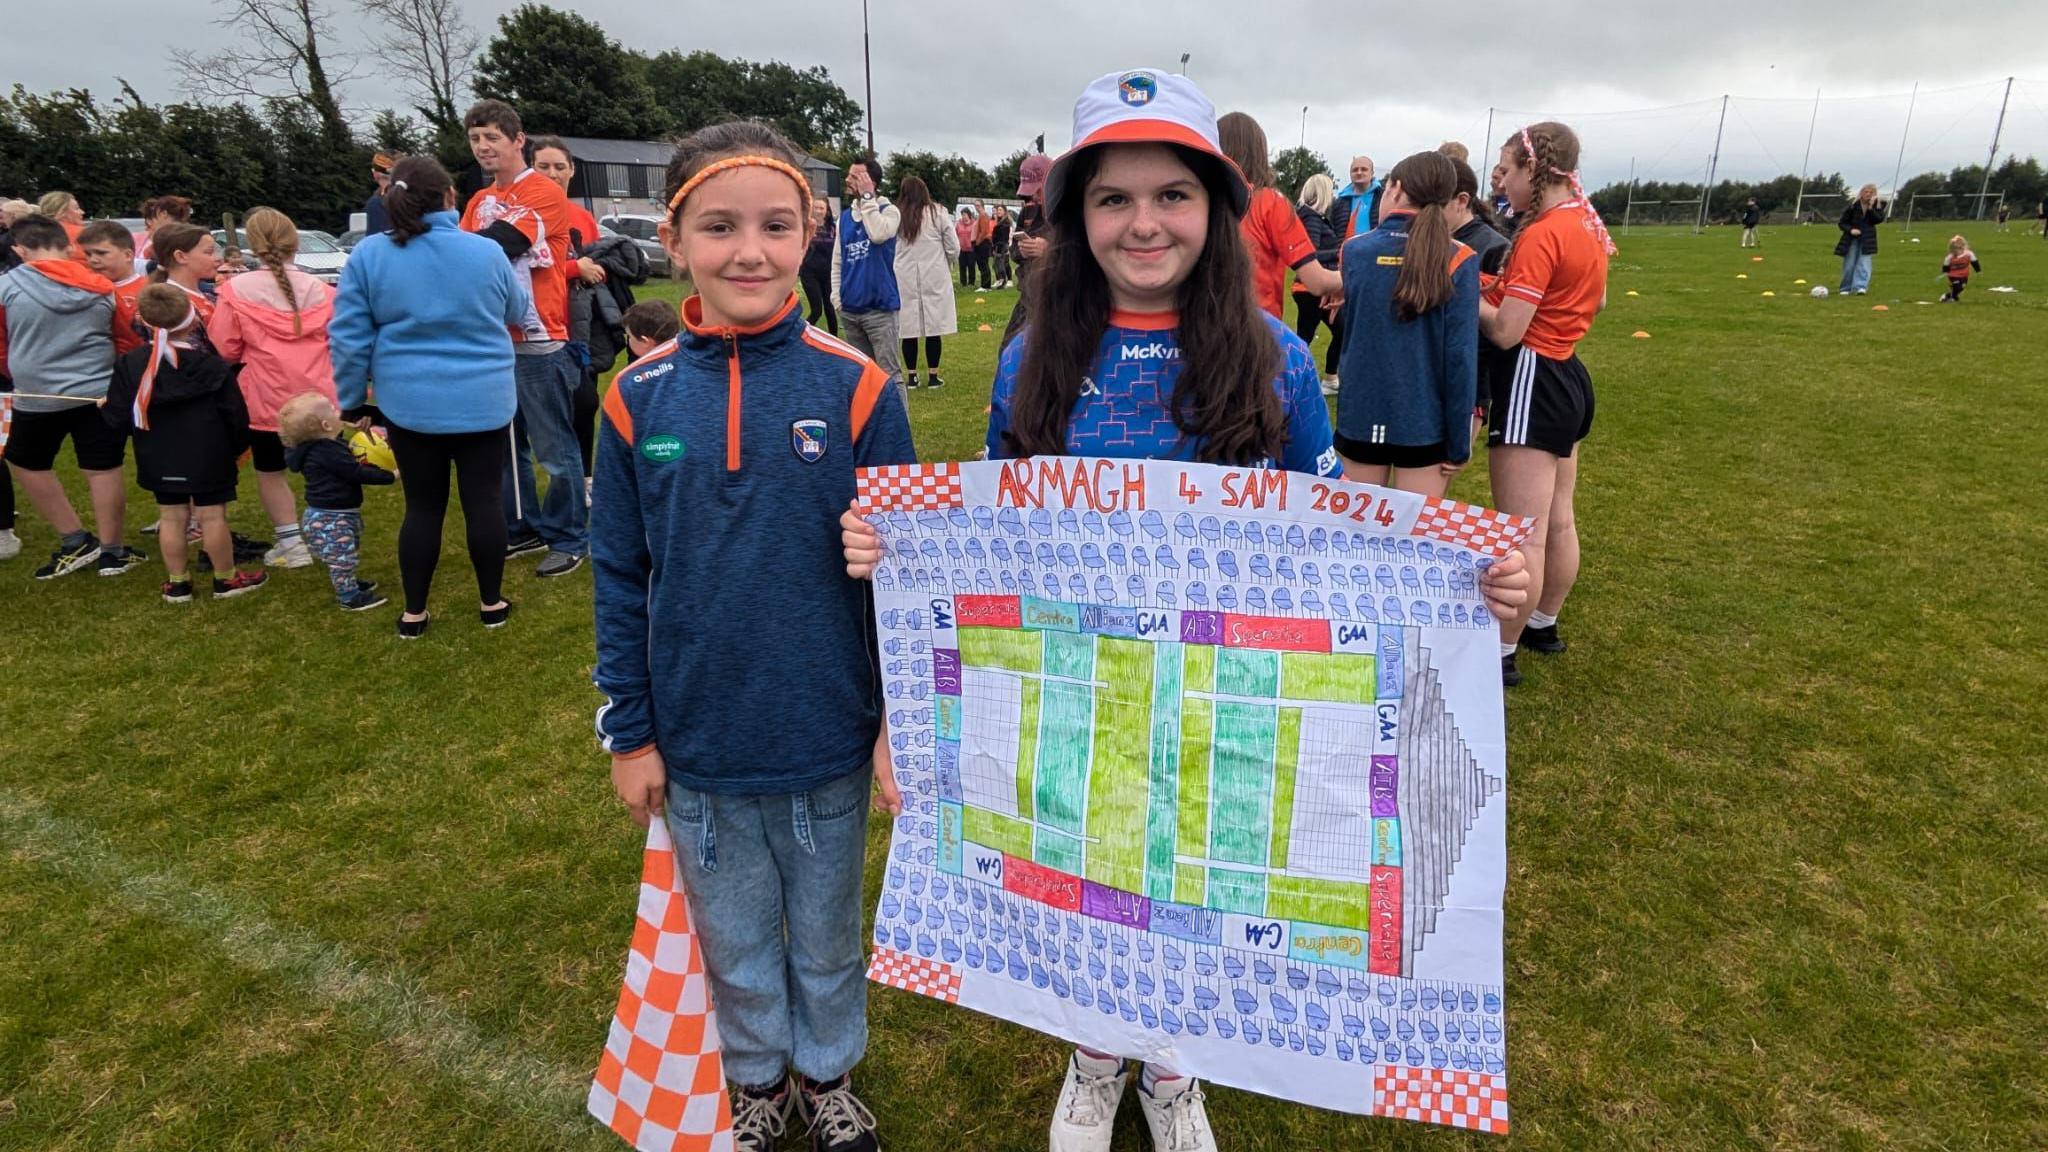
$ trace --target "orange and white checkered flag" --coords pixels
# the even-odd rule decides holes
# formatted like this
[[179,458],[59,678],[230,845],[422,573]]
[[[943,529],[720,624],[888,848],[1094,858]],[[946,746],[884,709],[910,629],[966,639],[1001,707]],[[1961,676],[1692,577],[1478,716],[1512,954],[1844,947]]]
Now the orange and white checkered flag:
[[695,935],[673,847],[664,821],[657,816],[649,825],[637,917],[619,1003],[588,1098],[588,1111],[639,1152],[733,1152],[734,1142],[721,1051],[701,947]]

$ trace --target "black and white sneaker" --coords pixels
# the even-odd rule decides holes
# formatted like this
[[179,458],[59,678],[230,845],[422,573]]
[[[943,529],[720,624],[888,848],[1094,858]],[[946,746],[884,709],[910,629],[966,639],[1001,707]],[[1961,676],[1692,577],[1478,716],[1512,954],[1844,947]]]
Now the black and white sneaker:
[[505,556],[509,559],[548,550],[546,542],[538,535],[512,537],[508,542]]
[[484,628],[491,630],[503,627],[509,620],[512,610],[511,602],[504,602],[494,608],[480,608],[480,619]]
[[1559,637],[1557,624],[1541,628],[1526,626],[1519,639],[1519,646],[1547,655],[1564,653],[1569,645]]
[[193,599],[193,591],[190,579],[185,580],[167,581],[160,586],[161,596],[165,603],[174,605],[189,604]]
[[101,545],[96,538],[88,534],[81,543],[73,545],[62,545],[54,552],[48,562],[33,573],[34,579],[47,581],[67,575],[95,562],[101,554]]
[[103,577],[119,576],[147,562],[148,556],[139,550],[122,546],[102,548],[97,564],[97,574]]
[[579,569],[584,563],[584,556],[558,551],[550,551],[548,556],[536,567],[536,576],[543,578],[565,576]]
[[906,376],[906,387],[913,390],[920,388],[919,373],[915,371],[909,371]]
[[927,381],[927,387],[934,389],[945,387],[945,382],[935,370],[929,374]]
[[807,1122],[812,1152],[878,1152],[875,1117],[853,1093],[849,1074],[828,1082],[819,1082],[804,1078],[798,1097],[798,1114]]
[[1515,653],[1509,653],[1501,657],[1502,683],[1504,687],[1516,687],[1522,682],[1522,675],[1517,666]]
[[786,1131],[790,1120],[795,1114],[797,1093],[785,1079],[781,1084],[772,1088],[735,1087],[732,1098],[733,1120],[733,1146],[736,1152],[773,1152]]

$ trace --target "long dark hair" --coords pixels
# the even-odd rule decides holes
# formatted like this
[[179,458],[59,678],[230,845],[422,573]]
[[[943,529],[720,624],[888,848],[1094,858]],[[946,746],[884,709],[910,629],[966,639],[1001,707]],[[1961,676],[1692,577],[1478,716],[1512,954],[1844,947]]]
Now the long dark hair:
[[915,174],[903,178],[900,185],[897,202],[900,218],[899,234],[907,245],[915,243],[922,232],[923,227],[934,206],[934,202],[924,181]]
[[[1253,294],[1251,269],[1219,161],[1171,144],[1175,155],[1203,180],[1210,202],[1204,251],[1179,289],[1177,337],[1183,364],[1168,405],[1177,429],[1197,443],[1198,460],[1244,466],[1281,457],[1287,438],[1285,414],[1272,382],[1283,365],[1280,349]],[[1087,242],[1082,204],[1103,152],[1095,147],[1074,158],[1045,256],[1028,282],[1030,325],[1013,397],[1011,423],[1003,438],[1006,451],[1018,456],[1066,453],[1068,423],[1109,323],[1112,305],[1108,283]]]
[[1409,228],[1402,264],[1393,295],[1397,317],[1405,323],[1448,302],[1453,292],[1449,263],[1453,241],[1443,208],[1455,196],[1457,179],[1453,160],[1433,150],[1410,155],[1397,164],[1387,177],[1387,186],[1400,185],[1404,195],[1416,210]]
[[1242,112],[1231,112],[1220,117],[1217,123],[1219,143],[1223,152],[1237,165],[1252,189],[1276,187],[1277,179],[1269,159],[1269,145],[1264,131],[1255,119]]
[[408,241],[429,231],[425,216],[444,209],[453,183],[447,171],[432,156],[414,156],[400,160],[391,172],[391,180],[383,196],[390,225],[389,234],[394,244],[404,246]]

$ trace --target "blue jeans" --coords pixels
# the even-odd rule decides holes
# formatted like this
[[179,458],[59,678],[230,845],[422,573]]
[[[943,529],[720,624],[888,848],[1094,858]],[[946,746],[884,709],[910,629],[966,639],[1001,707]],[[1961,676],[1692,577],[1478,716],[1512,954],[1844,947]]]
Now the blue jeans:
[[[580,442],[574,426],[574,397],[582,372],[566,349],[543,355],[515,355],[517,413],[514,423],[515,452],[505,480],[504,503],[508,532],[513,537],[538,535],[551,550],[580,556],[588,553],[588,522]],[[537,493],[535,463],[548,474],[549,482],[544,499]]]
[[850,1071],[864,1053],[867,1037],[862,885],[871,773],[865,768],[804,793],[744,797],[702,793],[669,783],[666,814],[712,986],[727,1079],[738,1086],[779,1085],[790,1067],[816,1080],[830,1080]]
[[1874,254],[1864,254],[1853,240],[1844,258],[1839,292],[1866,291],[1870,282]]

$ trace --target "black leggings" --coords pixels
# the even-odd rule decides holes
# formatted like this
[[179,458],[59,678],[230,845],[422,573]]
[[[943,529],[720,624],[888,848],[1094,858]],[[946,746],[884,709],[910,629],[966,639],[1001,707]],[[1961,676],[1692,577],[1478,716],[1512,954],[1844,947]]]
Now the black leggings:
[[[923,338],[926,360],[930,369],[936,371],[940,366],[942,350],[942,338],[938,336],[928,336]],[[913,337],[901,338],[901,350],[904,366],[907,370],[914,371],[918,369],[918,339]]]
[[582,383],[574,394],[572,421],[578,435],[584,474],[588,479],[593,473],[596,427],[600,404],[595,370],[586,369]]
[[1325,354],[1323,371],[1327,375],[1335,374],[1342,345],[1341,323],[1328,317],[1321,307],[1319,298],[1311,295],[1295,293],[1293,297],[1297,310],[1296,334],[1307,344],[1312,344],[1319,325],[1327,326],[1331,332],[1331,341]]
[[390,423],[388,435],[399,469],[406,507],[397,545],[406,612],[416,614],[427,611],[428,595],[441,552],[444,520],[449,497],[449,470],[453,466],[466,528],[467,546],[476,577],[481,606],[500,602],[507,538],[501,491],[509,461],[509,432],[503,427],[483,433],[421,434]]
[[813,271],[806,269],[801,274],[802,286],[808,301],[807,322],[816,325],[822,310],[826,328],[835,337],[839,332],[838,316],[831,302],[828,270]]

